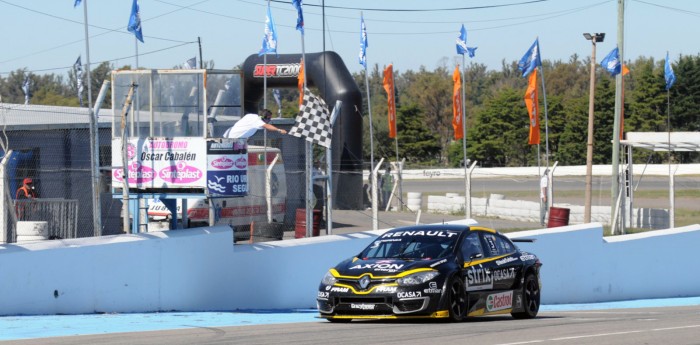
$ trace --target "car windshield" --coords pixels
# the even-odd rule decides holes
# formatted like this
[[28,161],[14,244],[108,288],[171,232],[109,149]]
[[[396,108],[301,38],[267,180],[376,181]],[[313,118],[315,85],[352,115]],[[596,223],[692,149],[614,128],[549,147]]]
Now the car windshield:
[[394,230],[383,234],[372,243],[361,253],[360,257],[364,259],[397,258],[408,260],[424,260],[441,258],[446,256],[453,252],[460,232],[444,230]]

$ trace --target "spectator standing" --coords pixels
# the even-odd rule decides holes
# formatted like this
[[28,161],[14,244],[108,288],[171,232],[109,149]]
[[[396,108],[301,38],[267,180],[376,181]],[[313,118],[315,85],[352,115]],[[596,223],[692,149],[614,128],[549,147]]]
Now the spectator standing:
[[38,196],[35,190],[34,191],[33,180],[28,177],[23,179],[23,184],[16,192],[16,199],[33,199],[38,197]]
[[390,197],[394,187],[394,178],[391,173],[391,169],[388,164],[384,174],[382,177],[381,189],[382,193],[382,207],[381,205],[382,210],[386,210]]

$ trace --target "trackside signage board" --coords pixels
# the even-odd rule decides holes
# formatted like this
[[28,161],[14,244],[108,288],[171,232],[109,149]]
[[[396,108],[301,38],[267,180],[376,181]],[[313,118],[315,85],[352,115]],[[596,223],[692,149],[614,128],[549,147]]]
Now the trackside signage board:
[[207,187],[210,195],[219,196],[246,196],[248,193],[248,164],[247,141],[244,139],[216,139],[216,141],[207,141]]
[[[207,139],[194,137],[149,137],[145,138],[127,138],[128,182],[130,188],[146,189],[153,188],[167,188],[171,189],[188,188],[206,188],[207,184],[206,174],[208,161],[206,155]],[[122,138],[112,138],[112,167],[122,167]],[[123,187],[124,174],[121,168],[112,168],[112,186],[117,187]]]

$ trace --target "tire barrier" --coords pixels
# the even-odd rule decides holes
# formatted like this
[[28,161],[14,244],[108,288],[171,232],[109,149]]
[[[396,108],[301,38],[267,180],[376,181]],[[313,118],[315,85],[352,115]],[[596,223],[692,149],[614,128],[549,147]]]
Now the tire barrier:
[[17,221],[16,231],[17,235],[16,238],[16,243],[23,243],[47,240],[49,231],[48,230],[48,223],[45,221]]
[[407,207],[410,211],[415,212],[416,212],[421,209],[422,205],[422,193],[420,192],[408,192],[407,195]]

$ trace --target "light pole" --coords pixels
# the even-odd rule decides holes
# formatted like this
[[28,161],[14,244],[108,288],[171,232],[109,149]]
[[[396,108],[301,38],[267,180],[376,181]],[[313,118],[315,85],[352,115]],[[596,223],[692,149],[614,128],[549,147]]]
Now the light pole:
[[583,36],[592,43],[592,49],[590,75],[589,103],[588,126],[587,152],[586,167],[586,183],[585,198],[584,219],[584,223],[590,223],[591,219],[592,182],[593,137],[594,123],[594,95],[595,85],[596,43],[599,42],[603,42],[606,33],[598,33],[592,34],[588,33],[584,33]]

